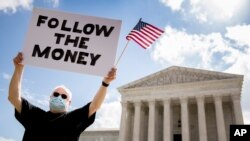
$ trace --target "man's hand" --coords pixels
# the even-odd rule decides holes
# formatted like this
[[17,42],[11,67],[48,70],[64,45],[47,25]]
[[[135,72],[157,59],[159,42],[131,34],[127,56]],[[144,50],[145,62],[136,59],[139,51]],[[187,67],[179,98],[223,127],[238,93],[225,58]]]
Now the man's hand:
[[103,81],[108,84],[116,78],[116,73],[117,69],[116,68],[112,68],[108,73],[106,77],[104,77]]
[[21,69],[25,66],[22,64],[23,59],[23,55],[22,52],[19,52],[15,58],[14,57],[13,62],[14,64],[16,69]]

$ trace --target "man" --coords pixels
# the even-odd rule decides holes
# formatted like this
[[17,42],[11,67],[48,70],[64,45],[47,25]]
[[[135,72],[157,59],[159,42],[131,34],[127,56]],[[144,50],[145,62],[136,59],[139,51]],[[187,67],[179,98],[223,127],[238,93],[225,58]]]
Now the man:
[[9,100],[15,108],[15,116],[18,121],[24,126],[25,132],[23,137],[23,141],[78,141],[81,133],[89,126],[94,122],[96,112],[100,107],[104,100],[109,83],[115,79],[116,75],[116,69],[112,68],[104,79],[103,78],[102,84],[91,102],[80,108],[69,112],[67,112],[69,106],[71,102],[71,92],[67,88],[63,86],[59,86],[55,88],[50,97],[50,110],[47,112],[33,105],[21,96],[21,82],[24,66],[22,63],[23,57],[22,53],[18,53],[18,55],[13,59],[15,70],[10,83],[9,90]]

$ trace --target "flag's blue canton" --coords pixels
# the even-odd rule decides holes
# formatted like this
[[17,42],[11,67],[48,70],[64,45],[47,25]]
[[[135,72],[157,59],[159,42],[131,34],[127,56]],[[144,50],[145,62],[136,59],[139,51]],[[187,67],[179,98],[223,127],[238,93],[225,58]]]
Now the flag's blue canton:
[[148,24],[146,23],[141,21],[139,22],[138,23],[134,28],[134,30],[139,30],[139,31]]

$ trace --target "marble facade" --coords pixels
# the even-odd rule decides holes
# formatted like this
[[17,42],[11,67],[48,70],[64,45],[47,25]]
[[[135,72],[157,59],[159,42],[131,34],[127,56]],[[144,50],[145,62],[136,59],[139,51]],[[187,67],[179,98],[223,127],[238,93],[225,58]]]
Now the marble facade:
[[121,94],[122,114],[119,135],[119,141],[193,141],[229,141],[229,124],[243,124],[243,119],[240,101],[243,80],[243,76],[239,75],[189,68],[173,66],[120,87],[118,89]]

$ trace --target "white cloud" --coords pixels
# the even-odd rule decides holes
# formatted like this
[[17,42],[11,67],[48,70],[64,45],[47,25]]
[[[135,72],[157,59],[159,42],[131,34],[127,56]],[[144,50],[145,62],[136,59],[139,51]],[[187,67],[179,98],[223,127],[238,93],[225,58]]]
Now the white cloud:
[[160,1],[166,5],[166,6],[170,7],[173,11],[177,11],[181,9],[181,6],[184,0],[162,0]]
[[[250,32],[250,25],[238,25],[226,28],[227,30],[224,36],[220,33],[198,34],[189,34],[184,30],[180,30],[167,26],[164,33],[157,43],[155,48],[152,52],[151,57],[157,62],[159,62],[164,65],[180,65],[207,69],[214,70],[224,71],[234,73],[245,74],[246,76],[250,76],[250,47],[249,40],[241,36],[247,36]],[[232,44],[232,40],[236,42]],[[243,46],[246,49],[242,50]]]
[[[5,13],[15,13],[18,9],[31,10],[33,6],[33,0],[0,0],[0,11],[3,11]],[[54,7],[57,7],[59,4],[59,0],[42,0],[45,2]]]
[[243,112],[244,124],[250,124],[250,111],[245,111]]
[[106,97],[105,101],[101,107],[97,112],[96,119],[94,123],[90,128],[116,128],[118,129],[120,125],[121,112],[120,95],[117,91],[118,90],[111,90],[111,91],[107,93],[107,97]]
[[164,33],[159,41],[156,45],[155,50],[151,53],[154,60],[163,64],[185,65],[190,66],[195,66],[200,68],[213,69],[221,70],[228,65],[235,62],[240,52],[230,47],[228,41],[224,39],[220,33],[200,34],[189,34],[184,30],[178,30],[171,27],[167,26]]
[[45,110],[48,110],[49,108],[49,96],[47,96],[36,94],[30,91],[31,90],[25,87],[22,90],[22,96],[26,99],[31,103],[36,106]]
[[29,79],[24,78],[22,79],[23,83],[28,84],[33,84],[36,83],[32,80],[29,80]]
[[32,7],[33,0],[0,0],[0,11],[2,11],[6,13],[11,12],[9,13],[14,13],[16,12],[18,8],[22,8],[26,10],[30,10]]
[[199,22],[204,23],[208,21],[208,18],[206,14],[204,13],[197,13],[195,17],[199,20],[197,21],[201,21]]
[[235,26],[229,27],[226,28],[227,32],[225,35],[227,37],[232,40],[236,41],[237,43],[238,44],[242,46],[244,46],[244,45],[249,47],[250,45],[250,25],[239,25]]
[[52,4],[53,7],[58,7],[59,5],[59,0],[43,0],[50,4]]
[[248,53],[241,53],[240,55],[235,62],[235,63],[225,70],[227,72],[231,72],[239,74],[245,74],[245,75],[248,80],[248,76],[250,79],[250,62],[249,64],[250,56],[250,52],[246,52]]
[[3,138],[5,137],[0,137],[0,141],[16,141],[12,139]]
[[7,73],[3,73],[2,75],[5,80],[10,80],[11,79],[11,75]]
[[[237,1],[233,0],[227,1],[229,0],[208,0],[210,1],[202,0],[190,0],[190,4],[191,8],[190,10],[192,14],[196,14],[195,15],[198,20],[202,20],[199,18],[200,13],[201,14],[208,19],[217,20],[221,21],[229,19],[236,15],[240,10],[240,9],[243,5],[245,1],[246,0]],[[200,21],[202,22],[204,21]]]
[[233,17],[237,17],[239,13],[240,12],[246,10],[242,7],[247,4],[247,0],[189,0],[184,2],[184,0],[159,0],[174,11],[182,11],[182,13],[186,16],[194,17],[196,19],[200,22],[202,23],[206,23],[207,22],[212,23],[215,21],[225,22],[226,21],[233,18]]

